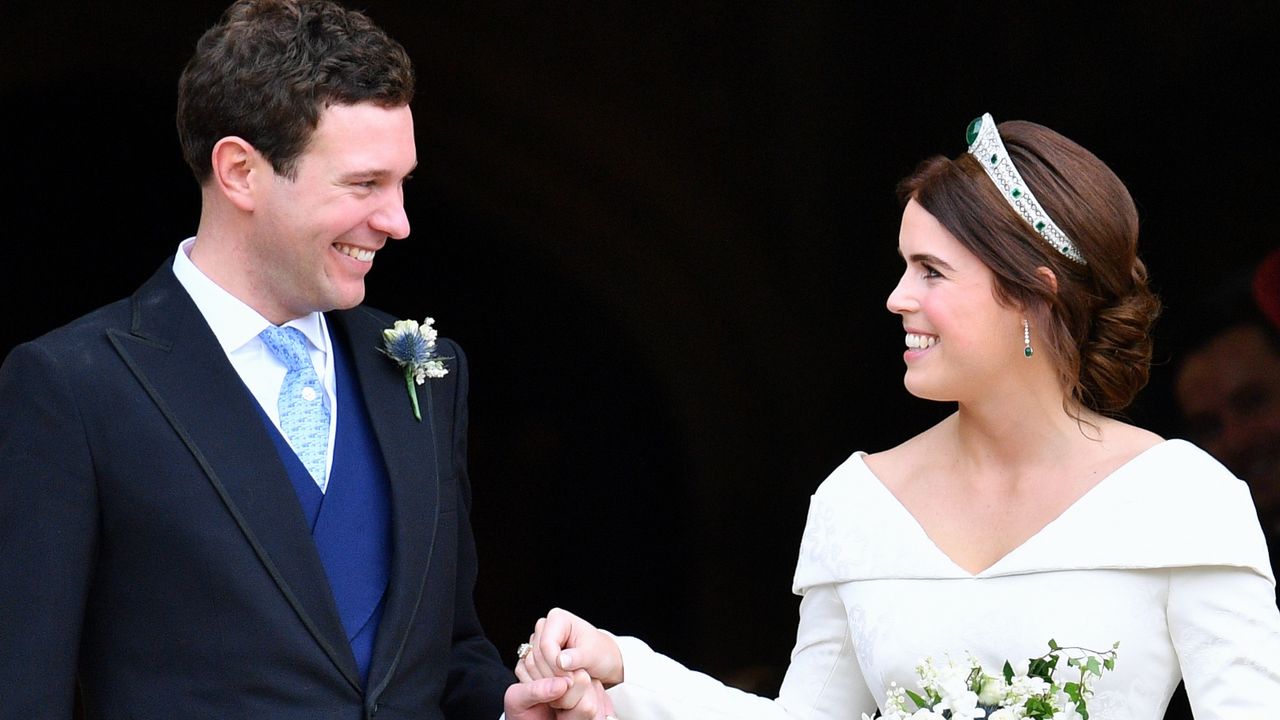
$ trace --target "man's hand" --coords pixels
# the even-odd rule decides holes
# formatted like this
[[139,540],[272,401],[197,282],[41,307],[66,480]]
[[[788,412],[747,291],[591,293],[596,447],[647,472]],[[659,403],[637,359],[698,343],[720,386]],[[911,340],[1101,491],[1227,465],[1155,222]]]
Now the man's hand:
[[[568,678],[560,676],[526,681],[510,686],[504,696],[505,720],[593,720],[614,720],[612,704],[602,685],[597,681],[592,681],[582,670],[574,674],[581,680],[573,682]],[[568,695],[574,684],[583,688],[572,697]],[[560,707],[553,707],[553,702]]]
[[552,720],[555,712],[548,703],[561,698],[569,688],[571,682],[565,677],[551,677],[533,681],[517,683],[510,686],[504,696],[504,712],[507,720]]

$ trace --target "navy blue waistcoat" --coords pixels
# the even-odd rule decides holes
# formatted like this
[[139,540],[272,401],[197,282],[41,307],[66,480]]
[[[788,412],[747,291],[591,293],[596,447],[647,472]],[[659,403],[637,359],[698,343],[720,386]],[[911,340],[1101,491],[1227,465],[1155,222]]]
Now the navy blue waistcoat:
[[323,494],[287,442],[264,413],[265,422],[304,511],[363,682],[367,682],[373,648],[388,583],[391,558],[390,511],[390,491],[388,475],[351,362],[340,342],[334,342],[337,406],[337,432],[327,491]]

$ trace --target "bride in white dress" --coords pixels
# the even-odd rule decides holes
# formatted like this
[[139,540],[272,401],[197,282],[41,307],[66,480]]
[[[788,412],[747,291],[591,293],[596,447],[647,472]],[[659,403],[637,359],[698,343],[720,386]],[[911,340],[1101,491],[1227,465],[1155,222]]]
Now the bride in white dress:
[[[1121,181],[1089,151],[1045,127],[1024,122],[995,123],[987,114],[970,125],[968,154],[925,161],[900,187],[904,208],[898,247],[907,268],[886,304],[904,323],[905,388],[917,397],[957,403],[955,414],[896,448],[873,454],[855,453],[818,488],[812,500],[792,589],[802,596],[797,640],[779,698],[770,700],[735,690],[657,653],[638,639],[610,635],[561,609],[540,620],[515,672],[528,688],[559,674],[579,679],[553,704],[564,718],[592,718],[609,712],[622,720],[791,718],[855,720],[888,709],[891,683],[915,689],[921,659],[979,664],[998,672],[1004,662],[1042,655],[1048,641],[1106,650],[1119,641],[1116,666],[1093,681],[1087,707],[1091,720],[1159,720],[1181,678],[1197,719],[1280,719],[1280,620],[1265,542],[1246,486],[1200,449],[1113,419],[1146,382],[1151,350],[1150,328],[1159,308],[1137,253],[1138,220],[1133,203]],[[552,707],[519,707],[520,685],[508,692],[508,716],[551,717]]]

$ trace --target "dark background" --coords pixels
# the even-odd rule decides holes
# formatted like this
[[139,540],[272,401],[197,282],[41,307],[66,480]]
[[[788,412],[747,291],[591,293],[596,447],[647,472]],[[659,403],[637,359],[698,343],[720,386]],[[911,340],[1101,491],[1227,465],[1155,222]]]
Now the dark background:
[[[901,328],[882,303],[898,278],[896,182],[927,155],[961,153],[967,121],[981,113],[1048,124],[1096,152],[1128,183],[1141,212],[1145,258],[1168,309],[1157,331],[1157,366],[1130,418],[1164,434],[1177,435],[1168,386],[1180,328],[1195,317],[1198,293],[1275,246],[1276,122],[1263,108],[1275,102],[1277,3],[1118,3],[1106,8],[1034,3],[753,3],[688,0],[626,3],[361,3],[414,57],[419,78],[415,108],[420,166],[405,194],[414,236],[381,252],[368,285],[368,302],[404,317],[435,316],[439,330],[463,343],[472,365],[471,465],[481,569],[478,602],[492,638],[508,654],[547,608],[561,604],[615,631],[640,635],[680,659],[746,683],[751,666],[783,667],[793,638],[797,601],[788,590],[810,492],[849,452],[891,447],[949,411],[910,398],[901,387]],[[4,142],[4,322],[0,352],[133,290],[196,228],[199,196],[179,152],[172,121],[176,79],[198,36],[219,15],[223,2],[58,3],[5,0],[0,15],[0,140]]]

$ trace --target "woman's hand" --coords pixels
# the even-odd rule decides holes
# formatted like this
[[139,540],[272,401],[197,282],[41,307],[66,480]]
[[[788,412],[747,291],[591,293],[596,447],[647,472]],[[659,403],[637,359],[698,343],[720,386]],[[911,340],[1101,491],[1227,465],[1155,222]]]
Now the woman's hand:
[[567,677],[572,684],[562,695],[549,701],[550,706],[562,712],[557,713],[559,720],[594,720],[602,716],[611,717],[612,705],[604,690],[622,681],[623,677],[621,653],[613,639],[584,620],[564,610],[552,609],[546,617],[538,620],[529,642],[530,648],[516,665],[515,672],[522,683],[533,683],[556,677]]

